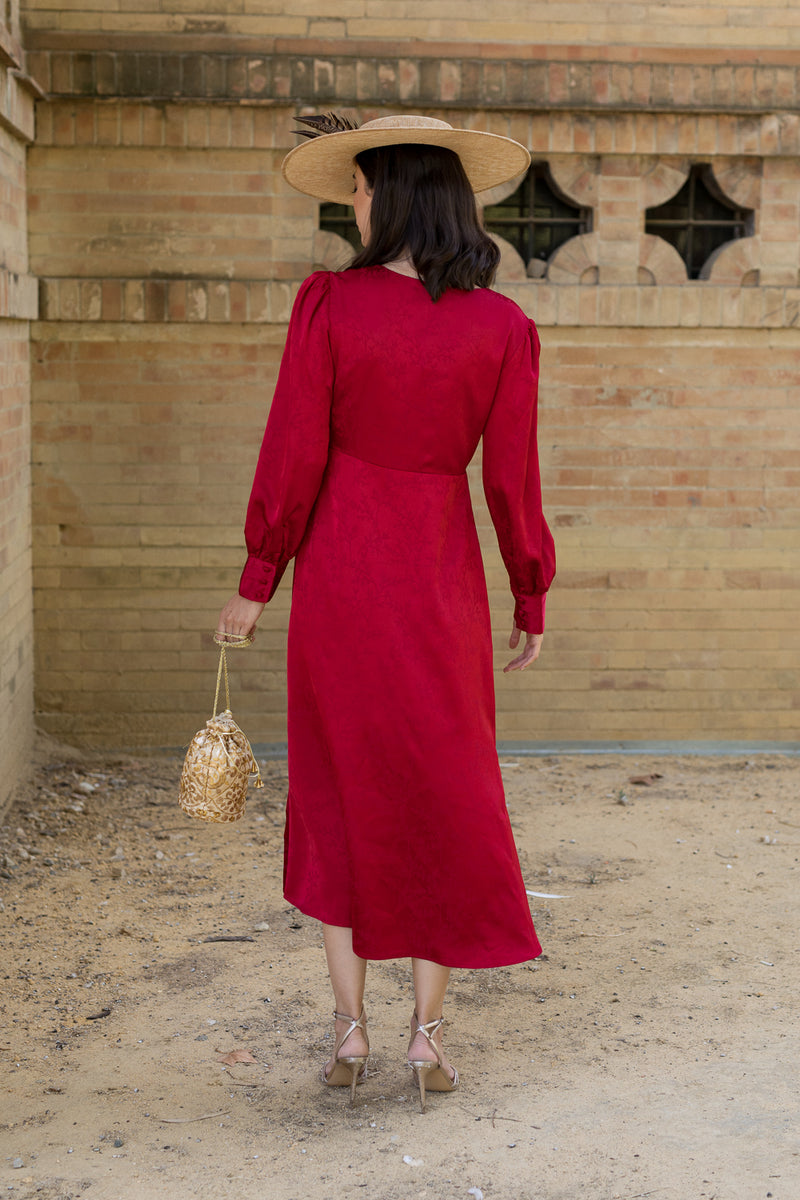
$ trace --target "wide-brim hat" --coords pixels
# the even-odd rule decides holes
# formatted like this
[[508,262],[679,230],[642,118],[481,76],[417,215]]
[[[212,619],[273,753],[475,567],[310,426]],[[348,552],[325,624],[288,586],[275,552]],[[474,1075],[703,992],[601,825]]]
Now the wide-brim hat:
[[371,120],[358,127],[314,136],[289,152],[282,164],[282,173],[289,184],[299,191],[322,200],[346,205],[353,203],[353,176],[355,155],[375,147],[402,144],[432,145],[447,148],[458,154],[472,189],[477,193],[487,191],[523,174],[531,162],[529,151],[513,139],[483,131],[455,129],[446,122],[433,118],[414,115],[394,115]]

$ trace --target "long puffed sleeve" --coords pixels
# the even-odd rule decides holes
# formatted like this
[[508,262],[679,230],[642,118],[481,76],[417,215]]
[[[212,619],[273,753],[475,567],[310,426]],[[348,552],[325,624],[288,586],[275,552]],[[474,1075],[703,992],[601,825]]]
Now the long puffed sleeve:
[[293,308],[279,375],[262,443],[246,517],[245,534],[248,556],[240,581],[239,592],[245,598],[266,602],[272,597],[289,562],[298,549],[320,487],[329,452],[330,414],[334,373],[329,334],[329,274],[318,273],[309,277],[300,289]]
[[487,502],[516,603],[514,617],[517,627],[529,633],[542,633],[544,628],[545,595],[555,574],[554,543],[542,512],[540,478],[536,430],[538,378],[539,342],[533,322],[528,322],[527,329],[518,325],[510,336],[493,403],[483,434],[483,483]]

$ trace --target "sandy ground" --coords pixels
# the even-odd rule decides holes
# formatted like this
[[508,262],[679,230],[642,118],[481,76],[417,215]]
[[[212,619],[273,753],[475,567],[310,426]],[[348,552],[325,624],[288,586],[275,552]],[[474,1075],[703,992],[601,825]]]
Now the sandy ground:
[[[120,1197],[429,1200],[607,1200],[651,1196],[661,1200],[798,1200],[800,1180],[796,1005],[800,978],[800,937],[796,924],[800,838],[797,759],[571,757],[505,760],[509,804],[528,888],[561,897],[530,900],[546,955],[535,963],[490,972],[454,971],[449,1007],[448,1050],[463,1075],[459,1092],[433,1098],[420,1115],[404,1060],[411,999],[407,963],[376,963],[369,970],[368,999],[374,1070],[349,1109],[345,1090],[322,1088],[317,1072],[331,1045],[330,1009],[319,927],[283,902],[280,889],[284,762],[265,763],[266,789],[250,794],[248,814],[237,826],[207,827],[184,817],[175,803],[179,763],[173,760],[64,758],[44,762],[0,830],[0,893],[3,903],[0,1192],[17,1200]],[[233,1048],[249,1050],[253,1063],[218,1061]],[[628,782],[633,775],[661,775],[649,785]]]

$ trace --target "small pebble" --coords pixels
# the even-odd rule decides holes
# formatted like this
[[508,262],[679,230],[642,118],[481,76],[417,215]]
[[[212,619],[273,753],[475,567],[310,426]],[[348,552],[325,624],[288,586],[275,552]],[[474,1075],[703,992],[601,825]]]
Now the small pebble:
[[16,1157],[12,1162],[12,1168],[19,1169],[24,1167],[24,1162],[22,1158]]
[[253,926],[253,930],[256,932],[265,932],[270,930],[270,925],[266,922],[261,922]]

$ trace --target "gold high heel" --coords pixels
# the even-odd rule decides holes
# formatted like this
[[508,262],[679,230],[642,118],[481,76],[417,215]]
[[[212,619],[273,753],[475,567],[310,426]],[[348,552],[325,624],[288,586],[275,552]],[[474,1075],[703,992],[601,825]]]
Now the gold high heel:
[[459,1083],[459,1072],[453,1067],[454,1074],[452,1079],[444,1067],[441,1053],[433,1038],[444,1023],[444,1017],[420,1025],[415,1011],[412,1018],[416,1024],[416,1029],[412,1036],[412,1042],[417,1033],[422,1033],[436,1054],[436,1061],[428,1060],[408,1060],[408,1065],[412,1070],[419,1089],[420,1110],[423,1114],[426,1110],[426,1089],[435,1092],[447,1092],[455,1090]]
[[356,1085],[366,1078],[368,1055],[350,1055],[339,1057],[340,1048],[355,1029],[360,1027],[366,1038],[365,1015],[363,1007],[358,1019],[334,1011],[334,1019],[351,1022],[349,1028],[337,1041],[334,1048],[333,1063],[330,1072],[326,1073],[326,1064],[323,1064],[321,1079],[326,1086],[350,1086],[350,1104],[354,1106]]

